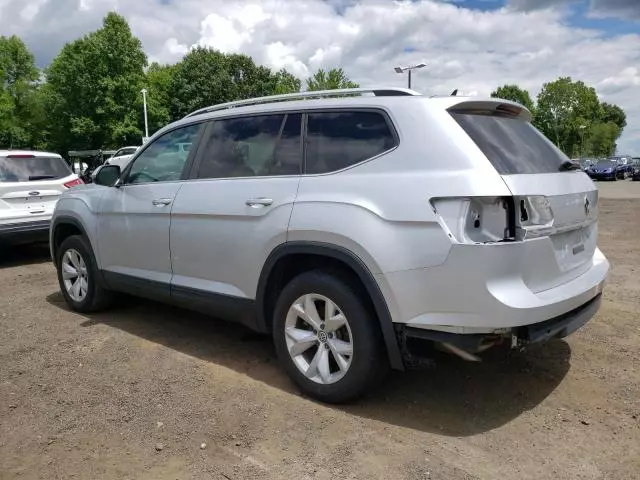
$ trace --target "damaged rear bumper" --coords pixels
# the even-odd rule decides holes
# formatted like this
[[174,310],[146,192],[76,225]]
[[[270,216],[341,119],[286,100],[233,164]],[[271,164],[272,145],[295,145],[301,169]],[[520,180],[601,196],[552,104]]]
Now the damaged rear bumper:
[[436,345],[467,360],[478,361],[476,354],[495,346],[509,341],[511,348],[523,348],[530,344],[566,337],[580,328],[595,316],[601,305],[602,293],[573,310],[548,320],[528,325],[520,326],[491,333],[463,334],[417,328],[401,324],[396,324],[396,332],[403,357],[407,366],[414,366],[430,362],[424,355],[426,351],[421,351],[419,345],[424,345],[425,341],[431,345]]

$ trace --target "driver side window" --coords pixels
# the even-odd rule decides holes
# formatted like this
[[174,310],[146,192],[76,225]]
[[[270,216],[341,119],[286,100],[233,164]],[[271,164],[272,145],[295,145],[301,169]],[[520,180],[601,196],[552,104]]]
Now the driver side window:
[[144,150],[134,161],[128,174],[126,184],[135,184],[172,181],[180,180],[189,155],[189,150],[181,147],[186,143],[195,143],[201,124],[194,124],[170,131],[157,139]]

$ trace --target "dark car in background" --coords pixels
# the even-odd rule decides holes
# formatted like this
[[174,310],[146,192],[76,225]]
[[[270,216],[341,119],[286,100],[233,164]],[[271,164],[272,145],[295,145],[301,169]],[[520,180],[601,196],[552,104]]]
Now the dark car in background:
[[599,160],[596,164],[591,166],[586,172],[593,180],[610,180],[614,181],[618,179],[619,172],[618,167],[618,162],[611,160]]
[[631,157],[618,155],[610,157],[609,160],[617,163],[616,174],[617,172],[617,178],[623,180],[631,176],[633,172],[632,161]]
[[640,157],[634,157],[632,160],[632,166],[633,170],[632,175],[632,180],[635,181],[640,181]]

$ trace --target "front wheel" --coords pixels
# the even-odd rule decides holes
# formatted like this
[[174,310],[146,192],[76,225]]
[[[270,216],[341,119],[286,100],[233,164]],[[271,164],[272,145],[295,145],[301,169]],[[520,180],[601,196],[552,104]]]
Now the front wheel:
[[298,276],[283,289],[275,309],[273,331],[276,350],[280,361],[292,379],[305,394],[327,403],[342,403],[353,400],[363,394],[381,377],[388,365],[377,319],[366,306],[364,300],[350,283],[338,275],[323,271],[311,271]]
[[70,308],[78,312],[87,313],[99,310],[107,306],[111,300],[111,293],[102,286],[94,256],[89,243],[84,236],[72,236],[65,239],[58,249],[56,261],[59,284],[64,297]]

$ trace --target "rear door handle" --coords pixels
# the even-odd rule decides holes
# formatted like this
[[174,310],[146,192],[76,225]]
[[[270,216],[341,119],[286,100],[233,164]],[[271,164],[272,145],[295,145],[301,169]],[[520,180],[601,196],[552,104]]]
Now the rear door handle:
[[172,203],[172,199],[170,198],[159,198],[161,199],[156,199],[152,200],[152,204],[155,206],[161,207],[162,206],[167,206],[171,204]]
[[261,197],[263,198],[248,199],[245,203],[247,206],[256,208],[259,207],[264,207],[272,205],[273,201],[273,199],[267,198]]

